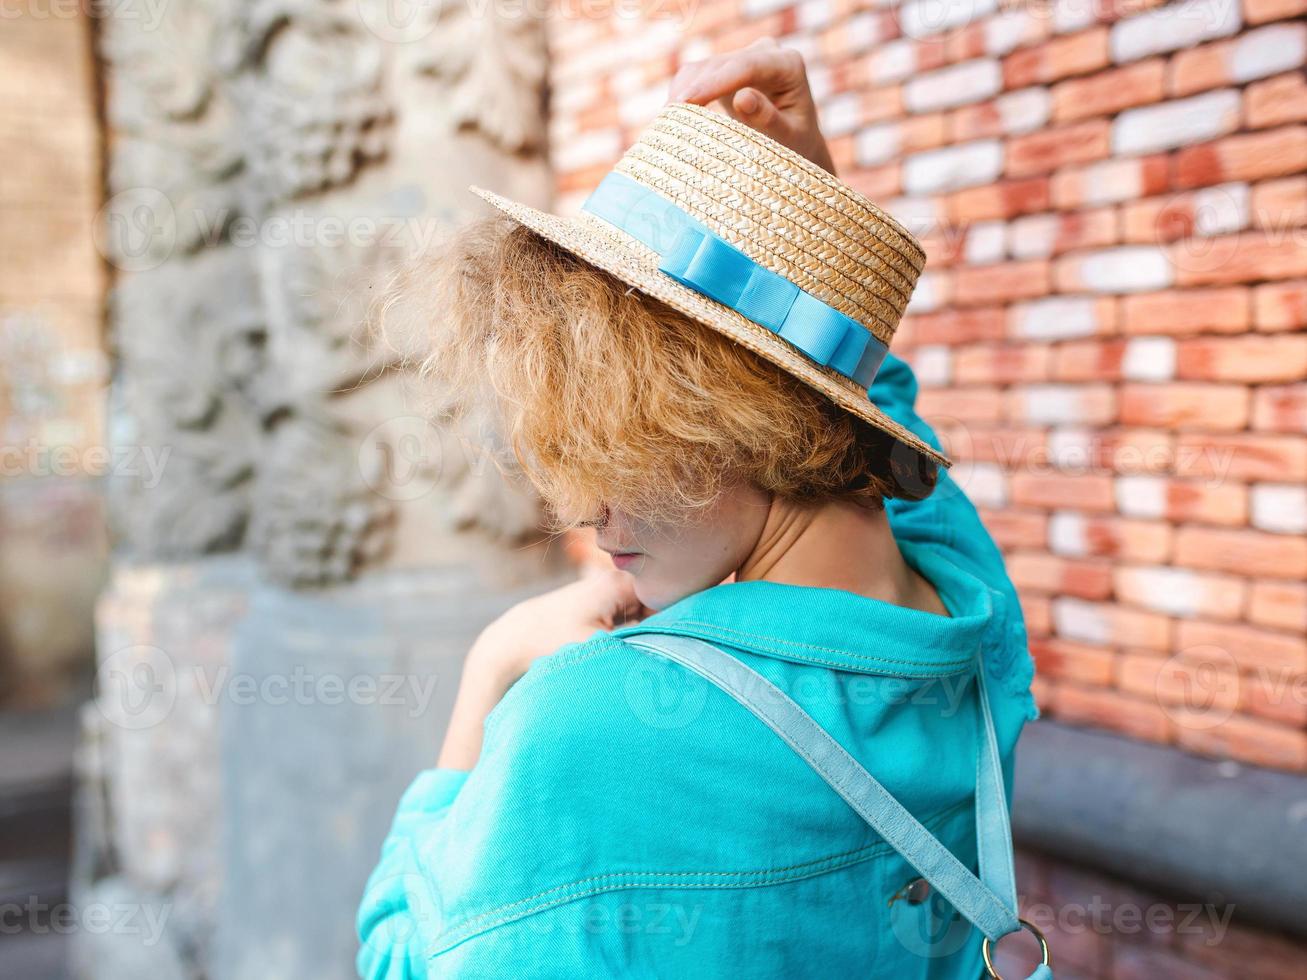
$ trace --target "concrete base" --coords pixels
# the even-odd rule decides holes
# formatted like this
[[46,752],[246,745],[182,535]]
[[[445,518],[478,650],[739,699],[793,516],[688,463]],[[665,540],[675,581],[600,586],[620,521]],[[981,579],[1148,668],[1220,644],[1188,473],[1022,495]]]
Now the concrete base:
[[1013,810],[1014,834],[1018,844],[1165,891],[1177,897],[1234,906],[1238,920],[1307,935],[1307,777],[1207,759],[1175,749],[1041,720],[1029,726],[1018,747]]

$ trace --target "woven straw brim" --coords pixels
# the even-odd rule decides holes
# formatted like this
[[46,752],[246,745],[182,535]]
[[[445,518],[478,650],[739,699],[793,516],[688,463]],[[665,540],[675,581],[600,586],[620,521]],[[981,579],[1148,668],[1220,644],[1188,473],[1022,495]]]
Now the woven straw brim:
[[832,369],[816,363],[780,337],[732,309],[680,283],[659,270],[660,256],[642,243],[585,211],[574,217],[561,217],[511,200],[474,184],[470,189],[521,224],[631,286],[727,336],[820,391],[840,407],[942,466],[951,466],[951,461],[872,404],[865,389]]

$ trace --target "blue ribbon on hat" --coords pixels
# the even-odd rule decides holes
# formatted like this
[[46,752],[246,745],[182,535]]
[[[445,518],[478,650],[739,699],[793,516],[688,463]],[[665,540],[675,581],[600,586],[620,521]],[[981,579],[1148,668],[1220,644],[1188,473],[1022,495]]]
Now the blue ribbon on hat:
[[581,207],[644,244],[660,256],[660,270],[682,284],[734,310],[789,342],[810,358],[869,388],[889,349],[864,326],[771,270],[763,267],[666,198],[619,172],[609,172]]

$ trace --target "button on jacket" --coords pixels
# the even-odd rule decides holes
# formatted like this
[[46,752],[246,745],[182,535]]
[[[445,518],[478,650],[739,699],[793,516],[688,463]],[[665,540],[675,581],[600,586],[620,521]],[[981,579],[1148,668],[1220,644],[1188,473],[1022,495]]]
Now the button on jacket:
[[[978,730],[974,656],[982,651],[1009,799],[1017,737],[1038,713],[1029,690],[1033,670],[1019,604],[998,551],[957,483],[943,470],[936,491],[922,502],[886,501],[891,525],[905,559],[936,587],[951,616],[938,616],[838,590],[756,581],[726,583],[687,597],[631,627],[597,633],[536,662],[486,719],[482,756],[471,773],[436,768],[419,773],[403,796],[357,915],[362,977],[860,977],[973,979],[981,974],[980,936],[761,721],[705,679],[620,641],[641,630],[690,635],[720,645],[787,692],[965,863],[975,869],[974,789]],[[934,446],[939,442],[914,411],[916,383],[906,363],[890,355],[871,390],[873,401]]]

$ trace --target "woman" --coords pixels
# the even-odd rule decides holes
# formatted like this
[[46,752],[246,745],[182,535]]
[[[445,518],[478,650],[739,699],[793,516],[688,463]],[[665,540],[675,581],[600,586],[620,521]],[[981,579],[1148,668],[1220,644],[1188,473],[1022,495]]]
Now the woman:
[[[507,214],[466,226],[427,275],[425,307],[453,325],[436,336],[426,366],[436,382],[497,407],[519,461],[566,527],[592,523],[617,569],[522,603],[486,629],[470,652],[438,766],[419,775],[404,795],[358,914],[362,976],[978,977],[981,937],[803,761],[743,706],[683,667],[623,641],[643,635],[698,637],[723,649],[790,695],[963,863],[976,866],[977,725],[975,657],[983,655],[1005,793],[1010,795],[1014,744],[1025,721],[1036,717],[1022,615],[999,553],[948,472],[937,439],[915,412],[911,370],[884,349],[925,259],[912,235],[834,179],[800,57],[768,42],[685,68],[673,81],[670,104],[570,223],[481,192]],[[698,108],[721,98],[731,117]]]

